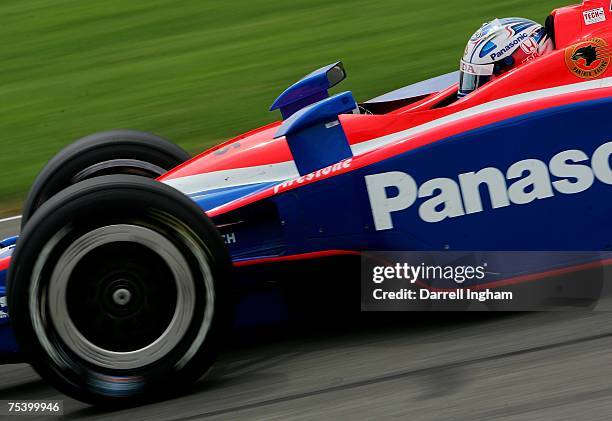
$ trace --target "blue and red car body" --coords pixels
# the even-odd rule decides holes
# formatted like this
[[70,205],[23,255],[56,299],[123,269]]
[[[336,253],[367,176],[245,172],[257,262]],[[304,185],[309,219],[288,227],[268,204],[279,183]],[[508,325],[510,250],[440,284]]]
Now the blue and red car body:
[[[301,267],[335,256],[355,256],[370,250],[565,250],[606,251],[612,249],[612,175],[609,158],[600,148],[612,140],[612,79],[611,52],[605,48],[591,66],[571,58],[577,44],[596,39],[612,46],[612,6],[609,1],[586,0],[583,4],[554,10],[549,21],[549,31],[554,34],[556,51],[498,77],[464,99],[456,100],[456,74],[423,82],[360,105],[375,113],[351,112],[356,106],[349,92],[328,98],[327,89],[339,82],[343,69],[337,63],[313,73],[286,91],[272,107],[281,109],[284,120],[256,129],[210,149],[159,178],[197,202],[218,227],[232,255],[237,281],[248,282],[253,273],[273,278],[279,264]],[[423,204],[440,194],[439,184],[451,179],[459,187],[458,176],[489,168],[501,171],[509,187],[517,178],[505,173],[508,168],[527,159],[545,163],[551,191],[524,202],[495,206],[491,191],[479,189],[482,209],[468,209],[465,199],[452,185],[446,193],[459,198],[459,207],[438,222],[423,217]],[[399,173],[408,175],[420,189],[400,207],[387,212],[383,222],[376,220],[372,191],[368,190],[366,178],[386,174],[391,181],[383,193],[389,198],[401,195],[400,186],[392,181]],[[569,194],[554,182],[565,181],[570,187],[580,180],[572,174],[550,174],[548,164],[553,157],[566,151],[580,151],[588,158],[570,163],[593,175],[587,188]],[[7,355],[18,352],[6,317],[0,320],[0,352]],[[4,292],[4,282],[13,244],[4,244],[0,257],[0,297]],[[608,167],[593,170],[590,159],[596,151],[607,159]],[[587,24],[585,12],[603,8],[604,20]],[[579,75],[573,66],[581,66],[587,70]],[[433,180],[431,193],[424,185]]]

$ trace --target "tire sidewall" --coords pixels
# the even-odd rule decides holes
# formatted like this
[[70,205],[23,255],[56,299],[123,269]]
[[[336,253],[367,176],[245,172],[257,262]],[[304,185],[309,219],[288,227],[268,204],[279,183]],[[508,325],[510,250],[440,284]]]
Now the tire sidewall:
[[[13,325],[18,342],[35,369],[64,393],[90,403],[99,404],[122,404],[128,397],[130,404],[177,393],[194,382],[212,365],[229,325],[231,311],[227,285],[229,274],[229,256],[220,236],[211,222],[193,202],[175,190],[154,181],[131,176],[107,176],[77,184],[56,196],[43,205],[28,225],[15,252],[9,272],[9,306]],[[137,219],[139,205],[148,211],[163,212],[164,218],[172,218],[184,224],[201,242],[202,255],[207,259],[211,271],[215,302],[214,315],[208,331],[201,344],[194,350],[191,341],[195,340],[200,325],[203,321],[202,298],[206,291],[202,276],[194,271],[195,257],[188,258],[197,283],[196,311],[188,331],[178,345],[164,357],[145,369],[116,373],[106,370],[92,370],[91,364],[86,364],[66,351],[64,346],[53,359],[46,342],[38,337],[34,326],[37,316],[33,309],[30,291],[34,286],[33,268],[46,244],[61,230],[77,223],[76,233],[80,218],[91,219],[93,226],[97,219],[106,220],[125,211],[124,216]],[[109,393],[118,384],[129,384],[130,390],[122,390],[116,397]],[[181,368],[173,369],[174,365],[186,355],[188,349],[192,354]],[[46,266],[41,273],[42,287],[48,274]],[[73,362],[62,368],[61,359]],[[188,247],[182,245],[182,252],[189,253]],[[53,336],[53,328],[50,324],[48,335]]]

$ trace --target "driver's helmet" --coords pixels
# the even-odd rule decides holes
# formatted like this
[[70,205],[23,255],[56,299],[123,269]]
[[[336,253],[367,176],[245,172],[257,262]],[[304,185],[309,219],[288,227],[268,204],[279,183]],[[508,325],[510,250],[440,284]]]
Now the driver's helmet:
[[506,18],[504,19],[497,19],[485,24],[473,35],[469,41],[460,65],[460,80],[458,96],[462,97],[474,91],[497,76],[531,61],[553,50],[554,46],[552,39],[548,36],[544,27],[531,20],[520,18]]

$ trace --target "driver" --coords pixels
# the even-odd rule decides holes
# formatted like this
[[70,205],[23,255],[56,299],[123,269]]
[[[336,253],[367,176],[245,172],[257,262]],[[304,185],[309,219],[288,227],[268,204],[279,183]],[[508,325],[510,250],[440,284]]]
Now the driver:
[[473,35],[469,41],[460,65],[460,80],[458,96],[461,98],[469,94],[496,77],[508,71],[518,67],[552,51],[554,47],[552,39],[548,36],[544,27],[531,20],[520,18],[507,18],[503,19],[497,19],[485,24]]

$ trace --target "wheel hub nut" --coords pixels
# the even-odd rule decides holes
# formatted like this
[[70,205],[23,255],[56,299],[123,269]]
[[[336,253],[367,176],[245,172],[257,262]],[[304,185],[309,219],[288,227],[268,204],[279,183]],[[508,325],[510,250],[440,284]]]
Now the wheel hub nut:
[[115,290],[112,296],[114,303],[121,306],[127,305],[130,302],[131,298],[131,293],[128,289],[122,288]]

